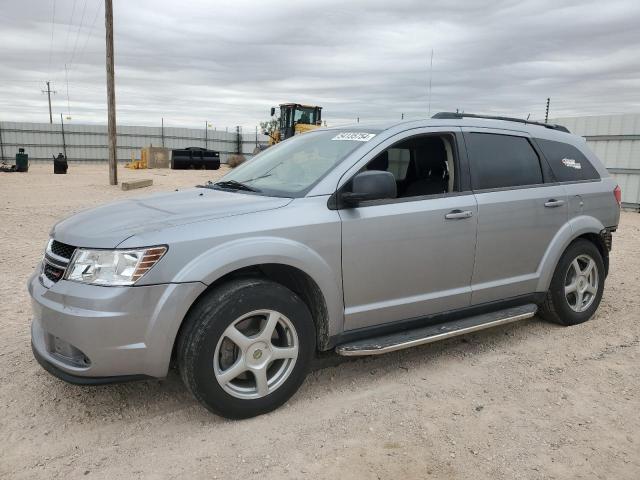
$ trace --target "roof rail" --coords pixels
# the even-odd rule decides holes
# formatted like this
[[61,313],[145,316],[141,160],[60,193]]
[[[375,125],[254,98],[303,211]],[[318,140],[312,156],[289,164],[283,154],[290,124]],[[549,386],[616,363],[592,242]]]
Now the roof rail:
[[498,120],[514,122],[542,126],[546,128],[552,129],[568,133],[572,133],[567,128],[561,125],[526,120],[518,118],[501,116],[494,116],[474,114],[453,112],[439,112],[431,117],[435,119],[452,119],[475,118]]

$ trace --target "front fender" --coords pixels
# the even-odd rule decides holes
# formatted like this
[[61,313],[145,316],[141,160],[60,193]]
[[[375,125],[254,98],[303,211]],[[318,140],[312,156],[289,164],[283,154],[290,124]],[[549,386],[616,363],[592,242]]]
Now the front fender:
[[557,265],[562,255],[566,249],[574,240],[582,235],[589,233],[599,234],[605,227],[599,220],[591,216],[582,215],[573,218],[560,229],[552,240],[539,265],[538,272],[538,282],[536,292],[546,292],[549,288],[554,273]]
[[215,247],[194,258],[181,269],[175,277],[174,281],[179,283],[197,280],[206,284],[210,285],[223,276],[234,271],[247,267],[264,264],[281,264],[297,268],[305,273],[316,282],[324,297],[329,317],[328,327],[330,336],[336,334],[342,330],[343,320],[343,307],[341,301],[341,280],[338,271],[332,268],[323,257],[314,250],[299,242],[288,239],[266,236],[233,240]]

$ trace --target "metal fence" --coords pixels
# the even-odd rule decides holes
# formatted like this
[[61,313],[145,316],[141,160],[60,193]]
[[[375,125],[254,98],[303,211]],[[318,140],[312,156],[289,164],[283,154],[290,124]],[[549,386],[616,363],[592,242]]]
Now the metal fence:
[[622,115],[611,115],[580,117],[557,118],[549,121],[566,126],[573,133],[585,137],[589,146],[604,163],[606,167],[621,187],[623,206],[627,208],[640,209],[640,114],[624,114]]
[[[69,161],[96,162],[105,162],[108,157],[107,127],[102,125],[30,123],[16,122],[0,122],[0,159],[11,163],[19,148],[24,148],[31,162],[51,161],[53,157],[59,153],[65,153]],[[246,156],[251,156],[256,146],[268,143],[268,137],[257,132],[244,132],[238,127],[224,131],[210,128],[194,129],[167,127],[117,126],[117,157],[120,162],[130,161],[132,152],[139,158],[141,147],[154,146],[174,149],[192,147],[202,147],[220,151],[221,161],[226,162],[229,156],[240,152]]]

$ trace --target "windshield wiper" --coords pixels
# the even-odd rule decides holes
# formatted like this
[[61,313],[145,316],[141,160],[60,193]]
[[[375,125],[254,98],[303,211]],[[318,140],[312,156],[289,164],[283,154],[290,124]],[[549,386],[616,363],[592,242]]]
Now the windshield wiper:
[[244,183],[233,180],[227,180],[225,181],[220,181],[212,184],[212,186],[235,190],[241,190],[253,192],[260,192],[261,190],[254,187],[249,186]]

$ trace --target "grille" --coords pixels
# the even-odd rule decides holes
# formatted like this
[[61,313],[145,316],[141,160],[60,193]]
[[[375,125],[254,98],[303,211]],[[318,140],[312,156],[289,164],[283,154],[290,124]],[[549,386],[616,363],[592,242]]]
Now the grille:
[[68,259],[70,259],[75,251],[76,247],[71,246],[54,240],[51,245],[51,252],[56,255]]
[[53,282],[59,281],[64,273],[64,269],[53,266],[47,263],[44,263],[43,272],[46,277]]

